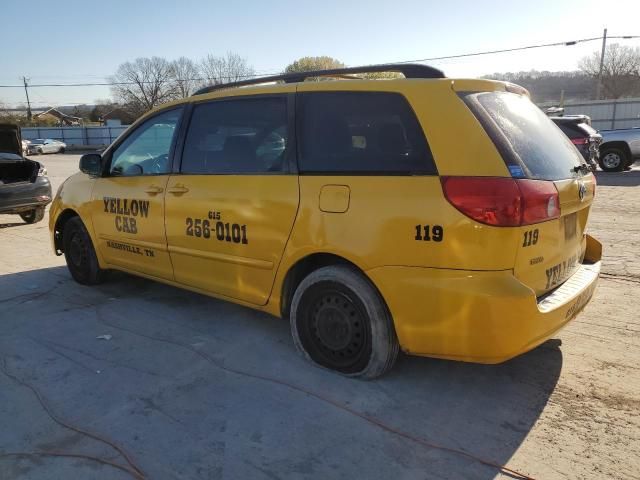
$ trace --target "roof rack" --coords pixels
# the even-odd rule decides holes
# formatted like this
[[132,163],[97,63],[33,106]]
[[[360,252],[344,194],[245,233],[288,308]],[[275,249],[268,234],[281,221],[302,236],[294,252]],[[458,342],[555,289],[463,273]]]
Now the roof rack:
[[193,95],[199,95],[222,89],[252,85],[280,81],[287,83],[301,82],[310,77],[333,76],[345,78],[349,75],[361,73],[394,72],[402,73],[405,78],[445,78],[444,73],[436,68],[425,65],[407,63],[409,64],[385,64],[365,66],[322,70],[288,73],[273,76],[261,77],[240,81],[214,85],[204,87],[196,91]]

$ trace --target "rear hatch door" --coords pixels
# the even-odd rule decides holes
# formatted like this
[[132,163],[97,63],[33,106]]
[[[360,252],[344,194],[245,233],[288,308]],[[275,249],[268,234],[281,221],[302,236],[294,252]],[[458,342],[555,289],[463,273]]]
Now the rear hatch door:
[[0,153],[13,154],[20,156],[23,156],[20,130],[17,125],[9,124],[0,124]]
[[514,265],[514,275],[539,296],[559,286],[571,276],[583,260],[585,248],[584,232],[595,191],[595,178],[586,165],[582,156],[569,139],[548,117],[525,96],[506,92],[495,91],[467,94],[463,98],[476,115],[496,145],[514,178],[536,180],[554,185],[543,206],[550,214],[541,222],[519,226],[520,238]]

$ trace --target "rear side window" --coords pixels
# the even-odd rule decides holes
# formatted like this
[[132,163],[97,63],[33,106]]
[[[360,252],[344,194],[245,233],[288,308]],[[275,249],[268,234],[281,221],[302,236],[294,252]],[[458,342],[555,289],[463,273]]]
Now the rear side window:
[[181,172],[189,174],[258,174],[270,172],[279,172],[283,170],[288,141],[286,97],[257,97],[249,99],[235,99],[198,104],[194,108],[183,151]]
[[591,127],[585,123],[574,124],[572,123],[557,123],[560,129],[571,139],[588,137],[592,135],[598,133]]
[[563,124],[557,124],[560,129],[571,139],[575,138],[579,138],[585,136],[584,132],[581,131],[575,126]]
[[582,157],[566,135],[537,107],[525,96],[504,92],[486,92],[467,95],[464,99],[481,122],[505,160],[513,176],[547,180],[557,180],[575,177],[575,168],[583,163]]
[[432,175],[437,173],[426,139],[414,113],[403,96],[395,93],[365,92],[313,92],[298,95],[299,106],[298,117],[301,146],[299,160],[299,173],[322,174],[373,174]]

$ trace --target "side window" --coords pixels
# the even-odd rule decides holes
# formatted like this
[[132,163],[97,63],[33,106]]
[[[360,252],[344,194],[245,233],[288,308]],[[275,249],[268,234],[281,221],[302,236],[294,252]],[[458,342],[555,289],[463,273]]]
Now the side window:
[[169,173],[171,168],[169,155],[172,143],[176,135],[178,123],[182,113],[182,107],[163,112],[151,118],[140,125],[116,148],[112,155],[110,174],[116,176],[154,175]]
[[405,98],[401,94],[376,92],[315,92],[298,95],[301,105],[298,119],[301,135],[301,153],[298,165],[301,173],[311,173],[374,174],[379,173],[407,175],[415,174],[432,175],[437,173],[426,139],[414,113]]
[[189,174],[219,174],[281,172],[285,169],[285,158],[288,142],[286,97],[258,97],[247,99],[236,99],[211,102],[195,105],[183,150],[181,172]]

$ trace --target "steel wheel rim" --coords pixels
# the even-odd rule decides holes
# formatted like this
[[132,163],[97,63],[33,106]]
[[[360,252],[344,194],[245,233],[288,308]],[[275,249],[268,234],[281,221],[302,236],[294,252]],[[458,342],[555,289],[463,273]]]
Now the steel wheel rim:
[[343,288],[320,288],[311,289],[306,293],[305,306],[301,310],[298,326],[302,344],[312,359],[323,366],[341,371],[345,373],[356,373],[366,366],[371,350],[371,335],[369,328],[366,311],[360,302],[354,301]]
[[621,159],[619,155],[614,153],[608,153],[603,157],[602,161],[604,165],[608,168],[614,168],[618,167],[621,163]]
[[72,265],[77,269],[81,269],[85,264],[86,266],[88,256],[87,255],[86,245],[84,241],[76,231],[72,237],[69,246],[69,259]]

